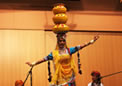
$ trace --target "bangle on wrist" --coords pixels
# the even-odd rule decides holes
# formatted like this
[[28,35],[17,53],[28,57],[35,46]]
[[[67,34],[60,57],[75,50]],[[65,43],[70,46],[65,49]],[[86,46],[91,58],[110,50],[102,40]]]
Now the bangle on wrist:
[[32,62],[32,66],[36,65],[36,62]]
[[91,40],[90,42],[91,44],[95,42],[95,40]]

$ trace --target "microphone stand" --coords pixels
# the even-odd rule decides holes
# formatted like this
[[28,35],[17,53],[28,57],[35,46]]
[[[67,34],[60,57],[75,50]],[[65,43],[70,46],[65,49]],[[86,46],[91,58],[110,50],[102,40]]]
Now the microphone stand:
[[[122,71],[118,71],[120,72],[117,72],[110,74],[103,76],[99,77],[97,80],[98,86],[100,86],[101,80],[103,78],[107,77],[120,73],[122,73]],[[94,83],[93,81],[92,85]]]
[[30,86],[32,86],[32,70],[34,66],[32,66],[29,71],[25,80],[22,86],[24,86],[25,83],[29,76],[30,74]]
[[120,72],[117,72],[110,74],[100,77],[100,79],[107,77],[120,73],[122,73],[122,71],[118,71]]

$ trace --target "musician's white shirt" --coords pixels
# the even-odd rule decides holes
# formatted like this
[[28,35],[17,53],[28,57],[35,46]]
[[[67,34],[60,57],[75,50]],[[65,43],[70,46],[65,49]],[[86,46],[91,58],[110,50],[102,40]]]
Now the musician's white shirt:
[[[87,85],[90,86],[92,85],[92,82],[91,82]],[[94,86],[98,86],[98,84],[94,83]],[[100,86],[104,86],[101,82]]]

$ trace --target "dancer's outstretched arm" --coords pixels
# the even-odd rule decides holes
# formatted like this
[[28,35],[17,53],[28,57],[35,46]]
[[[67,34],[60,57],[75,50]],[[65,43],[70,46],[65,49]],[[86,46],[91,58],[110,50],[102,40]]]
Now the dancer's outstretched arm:
[[46,61],[43,57],[42,59],[39,60],[31,63],[32,62],[26,62],[26,64],[28,64],[30,66],[34,66]]
[[93,36],[95,37],[90,41],[81,45],[80,44],[80,49],[81,49],[89,45],[94,43],[99,37],[98,34],[97,36]]

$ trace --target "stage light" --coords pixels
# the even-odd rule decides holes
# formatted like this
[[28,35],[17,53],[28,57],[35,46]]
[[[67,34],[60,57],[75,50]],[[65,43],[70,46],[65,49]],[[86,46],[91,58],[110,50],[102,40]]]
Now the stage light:
[[120,3],[122,3],[122,0],[120,0]]

